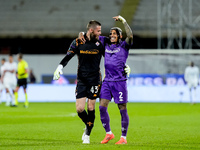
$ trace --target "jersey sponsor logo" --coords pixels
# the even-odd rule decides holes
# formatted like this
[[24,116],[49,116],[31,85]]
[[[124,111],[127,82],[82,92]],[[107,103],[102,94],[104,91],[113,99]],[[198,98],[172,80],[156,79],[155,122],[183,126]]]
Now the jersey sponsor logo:
[[116,48],[113,50],[106,49],[105,52],[108,53],[118,53],[120,50],[120,48]]
[[99,52],[99,50],[95,49],[91,49],[93,50],[87,50],[83,51],[85,50],[80,50],[80,53],[83,54],[98,54]]

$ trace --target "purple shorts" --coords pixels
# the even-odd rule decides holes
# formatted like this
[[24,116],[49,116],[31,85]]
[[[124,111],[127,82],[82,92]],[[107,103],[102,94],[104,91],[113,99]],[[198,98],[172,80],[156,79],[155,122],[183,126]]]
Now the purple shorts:
[[104,81],[101,88],[100,97],[102,99],[106,99],[111,101],[112,97],[114,98],[114,102],[118,104],[127,103],[128,101],[128,96],[127,85],[126,81],[118,81],[114,82],[110,81]]

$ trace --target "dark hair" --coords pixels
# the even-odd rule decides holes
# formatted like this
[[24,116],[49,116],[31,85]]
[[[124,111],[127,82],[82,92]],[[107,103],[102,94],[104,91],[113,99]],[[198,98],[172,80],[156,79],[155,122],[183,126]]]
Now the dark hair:
[[193,68],[194,65],[194,62],[192,60],[190,64]]
[[118,27],[112,27],[110,30],[110,34],[111,36],[111,31],[114,30],[116,31],[118,38],[117,42],[118,44],[121,40],[121,37],[119,36],[122,36],[122,30]]
[[4,58],[2,58],[2,61],[6,61],[6,59]]
[[23,58],[23,54],[22,53],[18,53],[18,56],[21,60]]
[[93,29],[97,27],[95,26],[101,26],[101,23],[95,20],[91,20],[87,25],[87,32],[90,28],[94,28]]
[[119,38],[120,38],[120,35],[122,35],[122,30],[118,27],[112,27],[110,30],[110,34],[112,30],[115,30]]

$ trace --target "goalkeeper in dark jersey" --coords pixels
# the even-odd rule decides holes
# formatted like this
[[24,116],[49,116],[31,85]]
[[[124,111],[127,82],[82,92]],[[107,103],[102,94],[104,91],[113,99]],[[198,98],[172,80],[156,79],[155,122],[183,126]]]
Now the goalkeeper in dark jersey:
[[[104,55],[104,48],[102,44],[105,41],[101,41],[99,40],[99,36],[101,33],[101,24],[97,21],[92,20],[88,23],[87,28],[87,32],[85,36],[86,41],[84,44],[77,39],[72,42],[68,50],[66,55],[62,60],[54,73],[54,80],[58,80],[62,71],[63,67],[65,67],[70,59],[76,54],[78,57],[77,83],[76,90],[76,110],[81,120],[85,123],[86,127],[86,129],[82,137],[83,143],[90,143],[90,134],[94,124],[95,116],[95,104],[96,100],[99,96],[102,78],[101,80],[100,65],[100,63],[102,55]],[[88,98],[87,111],[85,109],[86,98],[87,100]]]
[[[107,109],[109,103],[112,99],[113,98],[115,103],[117,104],[120,111],[121,117],[121,130],[122,134],[119,141],[114,144],[127,144],[127,142],[126,138],[129,122],[129,117],[127,111],[128,94],[126,81],[128,76],[130,72],[130,68],[125,64],[128,57],[129,50],[132,44],[133,38],[132,31],[125,19],[121,16],[115,16],[114,19],[123,23],[126,31],[127,36],[125,40],[124,41],[120,40],[122,39],[122,31],[120,28],[116,27],[112,27],[110,30],[110,34],[109,38],[101,36],[99,36],[99,40],[104,41],[105,51],[105,62],[104,60],[105,68],[105,76],[104,80],[102,84],[100,98],[100,107],[99,105],[101,121],[104,128],[106,132],[106,136],[105,137],[101,143],[103,144],[107,143],[112,139],[114,138],[114,135],[111,130],[110,125],[110,118]],[[81,31],[79,34],[79,38],[82,42],[86,41],[84,39],[84,35]]]

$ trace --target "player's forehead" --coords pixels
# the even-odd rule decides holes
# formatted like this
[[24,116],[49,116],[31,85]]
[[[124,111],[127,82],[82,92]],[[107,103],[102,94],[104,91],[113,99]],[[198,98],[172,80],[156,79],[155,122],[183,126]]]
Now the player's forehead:
[[116,30],[115,31],[114,29],[109,32],[111,33],[115,33],[116,34],[117,33]]
[[116,29],[115,31],[114,29],[110,31],[110,35],[113,35],[111,34],[116,35],[117,35]]
[[96,31],[101,31],[101,26],[97,25],[94,29]]

